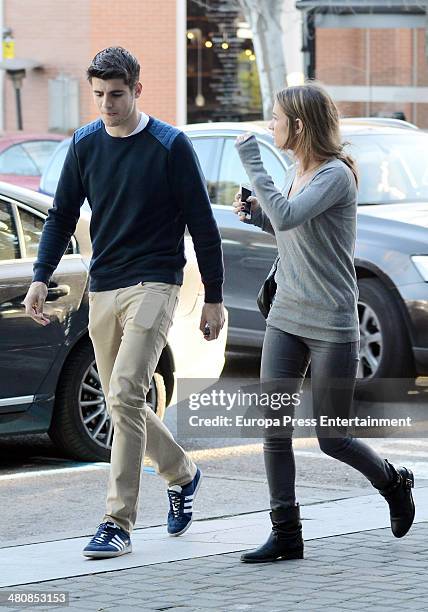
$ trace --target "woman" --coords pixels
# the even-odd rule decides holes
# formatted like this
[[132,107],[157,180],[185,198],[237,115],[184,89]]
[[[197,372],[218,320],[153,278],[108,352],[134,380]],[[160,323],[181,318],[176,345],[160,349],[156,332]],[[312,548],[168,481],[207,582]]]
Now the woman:
[[[250,221],[245,219],[239,193],[235,196],[234,210],[243,222],[250,222],[275,235],[280,258],[276,276],[277,292],[268,317],[261,364],[261,381],[281,381],[279,385],[291,392],[299,391],[310,362],[314,417],[318,417],[329,410],[344,416],[349,415],[359,359],[359,325],[357,308],[358,290],[353,259],[356,234],[357,188],[358,178],[354,161],[344,151],[340,139],[338,110],[329,96],[319,85],[311,82],[304,85],[286,88],[277,93],[270,125],[276,147],[293,152],[296,163],[283,195],[277,190],[262,164],[257,141],[252,134],[238,136],[236,146],[257,197],[250,198],[252,216]],[[295,466],[290,427],[288,432],[269,430],[264,439],[264,456],[270,495],[272,531],[266,543],[241,557],[242,562],[264,562],[282,559],[303,558],[303,544],[299,505],[295,498]],[[392,532],[397,537],[403,537],[411,527],[415,512],[411,489],[414,485],[413,473],[404,467],[397,468],[382,458],[364,442],[354,438],[341,429],[322,433],[317,425],[318,440],[322,451],[360,471],[385,498],[389,504]],[[347,382],[338,392],[337,379]]]

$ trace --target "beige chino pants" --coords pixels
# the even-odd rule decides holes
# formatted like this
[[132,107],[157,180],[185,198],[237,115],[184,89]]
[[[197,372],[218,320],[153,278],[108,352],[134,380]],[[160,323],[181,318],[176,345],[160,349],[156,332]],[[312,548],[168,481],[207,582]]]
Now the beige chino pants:
[[158,282],[146,282],[128,287],[107,291],[89,292],[89,334],[93,344],[102,388],[107,401],[107,408],[114,426],[109,480],[104,520],[111,520],[130,533],[135,523],[138,505],[142,461],[146,452],[151,460],[157,473],[165,479],[169,486],[188,484],[196,475],[196,466],[176,442],[167,428],[145,402],[151,379],[167,341],[167,336],[178,301],[180,286]]

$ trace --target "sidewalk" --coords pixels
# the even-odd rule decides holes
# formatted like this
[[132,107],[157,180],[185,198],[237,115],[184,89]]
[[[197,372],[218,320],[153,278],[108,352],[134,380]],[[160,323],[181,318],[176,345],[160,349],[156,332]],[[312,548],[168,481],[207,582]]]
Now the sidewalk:
[[[288,612],[295,609],[307,612],[357,610],[428,610],[428,487],[414,489],[417,508],[416,522],[407,536],[399,540],[391,535],[385,502],[376,495],[368,495],[302,506],[303,527],[306,544],[305,559],[261,565],[247,565],[239,562],[240,551],[263,542],[269,531],[268,513],[255,513],[221,519],[195,522],[189,532],[181,538],[168,538],[164,526],[135,530],[133,537],[134,553],[112,560],[88,561],[79,555],[87,537],[1,549],[1,592],[6,591],[55,592],[70,591],[70,610],[92,611],[117,610],[124,612],[171,610],[175,612],[214,611]],[[21,607],[0,609],[63,610],[67,608],[53,607],[25,608]]]

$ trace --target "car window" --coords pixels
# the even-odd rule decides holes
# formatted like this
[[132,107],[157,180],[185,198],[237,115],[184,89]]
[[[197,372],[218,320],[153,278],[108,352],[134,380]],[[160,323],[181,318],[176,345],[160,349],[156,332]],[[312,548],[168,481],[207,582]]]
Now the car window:
[[[24,255],[28,258],[33,258],[37,257],[38,248],[44,224],[44,220],[40,217],[31,213],[24,209],[19,208],[19,213],[24,239],[26,253]],[[73,254],[73,246],[70,241],[65,254]]]
[[284,167],[275,153],[271,149],[264,145],[260,144],[261,159],[265,168],[267,172],[272,178],[275,185],[278,189],[282,191],[285,185],[286,179],[286,175],[287,171]]
[[[241,183],[249,183],[249,178],[242,164],[235,146],[235,139],[226,138],[220,168],[218,203],[229,207],[232,203],[235,195],[239,190]],[[277,188],[282,191],[285,184],[286,176],[286,169],[273,151],[261,142],[259,143],[262,161],[265,168],[268,173],[272,178]]]
[[19,244],[15,222],[13,217],[12,208],[10,204],[6,202],[0,201],[0,261],[17,259],[20,257]]
[[426,152],[428,145],[428,136],[425,132],[400,130],[400,133],[391,134],[373,133],[361,135],[345,135],[346,140],[351,142],[347,147],[348,152],[355,158],[359,175],[358,203],[362,205],[369,204],[384,204],[409,201],[419,201],[426,202],[428,195],[428,164]]
[[216,137],[198,137],[196,136],[192,138],[192,144],[197,155],[206,180],[209,196],[212,203],[216,203],[218,199],[218,164],[219,150],[222,143],[222,138]]
[[13,145],[0,154],[0,174],[8,174],[32,176],[39,176],[39,172],[37,167],[21,145]]
[[59,179],[69,146],[69,141],[64,142],[59,145],[54,152],[48,164],[42,177],[40,187],[41,191],[50,195],[54,195],[56,190]]
[[50,140],[40,140],[38,141],[29,141],[22,144],[23,149],[27,152],[36,166],[38,170],[39,174],[42,174],[51,156],[58,145],[58,141]]
[[30,213],[25,210],[21,209],[19,211],[24,238],[25,250],[26,251],[24,256],[29,257],[36,257],[44,222],[41,218]]

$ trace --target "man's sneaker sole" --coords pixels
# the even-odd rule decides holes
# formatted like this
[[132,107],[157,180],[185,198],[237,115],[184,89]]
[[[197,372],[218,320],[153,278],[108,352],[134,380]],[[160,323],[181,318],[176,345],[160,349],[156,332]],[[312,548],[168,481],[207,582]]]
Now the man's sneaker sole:
[[83,556],[91,558],[112,558],[120,556],[132,552],[132,546],[130,543],[124,550],[116,551],[83,551]]
[[[190,527],[193,521],[193,510],[192,512],[192,517],[188,524],[181,531],[174,533],[168,533],[168,535],[172,537],[176,537],[181,535],[185,533]],[[199,480],[197,485],[193,494],[193,503],[194,501],[197,493],[200,487],[203,476],[203,474],[201,471]]]

